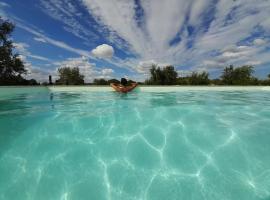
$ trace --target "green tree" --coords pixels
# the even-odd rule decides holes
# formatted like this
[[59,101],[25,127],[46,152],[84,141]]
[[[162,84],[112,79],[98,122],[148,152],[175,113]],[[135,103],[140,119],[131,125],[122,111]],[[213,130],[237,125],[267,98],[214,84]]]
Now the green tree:
[[233,78],[234,68],[231,64],[230,66],[225,68],[221,76],[222,82],[223,84],[228,85],[232,85],[233,81]]
[[130,79],[130,80],[127,81],[127,85],[133,85],[131,84],[136,83],[136,81],[134,81]]
[[158,78],[159,80],[158,76],[158,73],[160,73],[160,69],[155,65],[152,65],[151,69],[150,70],[151,77],[148,82],[150,84],[158,84]]
[[208,85],[210,82],[209,77],[208,79],[209,75],[207,72],[203,72],[199,73],[197,72],[193,72],[189,78],[191,80],[189,81],[191,85]]
[[248,85],[253,83],[254,77],[251,75],[255,72],[254,71],[252,66],[243,66],[241,67],[235,68],[233,76],[233,85]]
[[115,83],[116,84],[120,84],[120,81],[116,79],[110,79],[109,81],[108,79],[108,84]]
[[80,74],[79,68],[77,67],[72,68],[70,67],[63,67],[58,69],[58,73],[60,78],[56,82],[57,84],[70,85],[80,85],[84,84],[84,76]]
[[163,84],[166,85],[175,85],[176,83],[177,77],[178,75],[173,66],[168,66],[164,68],[163,71],[164,80]]
[[11,22],[4,20],[0,17],[0,85],[11,85],[22,84],[26,81],[25,80],[21,75],[26,73],[26,70],[23,63],[20,58],[18,54],[13,54],[13,48],[14,48],[12,40],[9,39],[15,27]]
[[190,75],[185,77],[179,77],[177,80],[177,84],[182,85],[209,85],[210,83],[209,74],[206,72],[197,73],[199,72],[194,72]]
[[218,78],[210,80],[210,84],[215,85],[222,85],[222,81],[219,79]]
[[39,84],[35,79],[31,79],[27,81],[28,83],[28,85],[39,85]]
[[93,84],[96,85],[108,85],[109,84],[108,81],[102,78],[100,79],[94,79]]
[[228,85],[247,85],[258,84],[258,80],[252,75],[254,72],[253,66],[244,66],[236,68],[235,68],[231,65],[232,66],[228,67],[225,68],[221,77],[223,84]]
[[175,71],[173,66],[167,66],[162,69],[156,65],[152,65],[151,69],[150,70],[150,75],[151,75],[150,79],[146,81],[146,84],[157,85],[172,85],[176,84],[177,80],[177,72]]
[[262,85],[270,85],[270,74],[269,73],[267,77],[269,78],[260,82],[262,82]]
[[191,85],[190,82],[190,77],[178,77],[177,80],[177,85]]

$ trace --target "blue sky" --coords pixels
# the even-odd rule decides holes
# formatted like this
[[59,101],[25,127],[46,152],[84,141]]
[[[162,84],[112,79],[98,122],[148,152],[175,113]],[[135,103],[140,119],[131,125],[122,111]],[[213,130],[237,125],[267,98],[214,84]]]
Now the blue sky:
[[29,72],[27,77],[36,79],[40,81],[45,81],[50,73],[56,80],[58,68],[62,66],[78,67],[85,76],[86,83],[96,78],[119,78],[124,76],[137,80],[143,80],[148,77],[149,68],[153,63],[162,67],[168,65],[174,65],[180,75],[186,75],[193,71],[208,71],[212,78],[219,76],[222,69],[226,66],[233,64],[237,66],[248,64],[255,66],[256,76],[264,79],[270,72],[270,0],[165,0],[38,0],[1,0],[0,5],[0,14],[5,18],[9,19],[16,24],[16,29],[12,37],[15,43],[16,50],[24,61]]

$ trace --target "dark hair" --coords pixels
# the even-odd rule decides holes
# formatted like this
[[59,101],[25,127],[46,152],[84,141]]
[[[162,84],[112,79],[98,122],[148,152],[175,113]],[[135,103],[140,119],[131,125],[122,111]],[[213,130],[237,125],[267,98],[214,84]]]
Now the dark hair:
[[128,82],[125,78],[121,78],[121,85],[126,86]]

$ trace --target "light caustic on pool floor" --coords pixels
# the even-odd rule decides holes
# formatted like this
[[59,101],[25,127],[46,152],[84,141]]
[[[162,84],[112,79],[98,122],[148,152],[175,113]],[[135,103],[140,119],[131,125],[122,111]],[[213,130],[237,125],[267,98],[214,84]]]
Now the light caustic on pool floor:
[[[239,106],[230,106],[226,107],[201,105],[171,105],[171,99],[168,104],[162,101],[154,102],[154,106],[149,106],[145,103],[129,105],[115,100],[100,102],[95,109],[88,104],[81,106],[74,104],[68,109],[56,103],[54,108],[35,124],[26,128],[20,136],[12,144],[12,148],[8,148],[1,154],[0,167],[1,176],[0,181],[0,199],[117,199],[267,199],[270,195],[270,179],[269,156],[265,154],[270,148],[266,145],[269,140],[265,124],[269,123],[269,119],[261,116],[265,111],[261,111],[256,108]],[[115,106],[104,110],[106,104]],[[72,99],[73,103],[79,99]]]

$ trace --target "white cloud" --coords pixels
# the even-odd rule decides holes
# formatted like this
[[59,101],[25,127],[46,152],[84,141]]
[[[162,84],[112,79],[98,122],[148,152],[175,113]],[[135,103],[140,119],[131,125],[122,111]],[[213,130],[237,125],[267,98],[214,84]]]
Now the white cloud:
[[51,60],[45,57],[38,55],[33,54],[28,50],[29,46],[28,44],[24,43],[15,43],[13,44],[15,48],[16,48],[20,55],[21,59],[25,61],[26,62],[27,62],[26,59],[28,58],[32,58],[38,60],[49,62],[51,62]]
[[99,38],[99,36],[91,31],[89,27],[93,25],[90,23],[88,18],[84,18],[79,9],[77,6],[77,1],[69,0],[40,0],[40,3],[41,9],[44,13],[48,15],[54,19],[60,21],[64,26],[63,25],[64,30],[85,41],[85,44],[89,45]]
[[96,48],[92,50],[92,54],[97,57],[100,58],[104,58],[104,59],[108,58],[112,58],[113,54],[114,54],[114,50],[112,46],[105,44],[103,44],[96,47]]
[[253,43],[255,45],[256,45],[260,46],[265,44],[268,42],[266,40],[259,38],[258,38],[254,40]]
[[161,68],[166,67],[164,66],[168,66],[171,64],[169,63],[161,63],[154,60],[149,60],[145,61],[140,61],[138,65],[135,68],[134,66],[134,70],[138,72],[139,73],[146,75],[150,74],[149,73],[149,71],[153,65],[155,65]]
[[[210,60],[204,60],[201,65],[196,66],[203,69],[203,66],[205,70],[215,69],[222,68],[231,64],[239,66],[240,65],[249,65],[256,66],[270,62],[266,58],[267,53],[263,53],[261,52],[265,49],[261,40],[258,40],[257,42],[253,42],[250,46],[243,46],[231,45],[227,46],[219,51],[219,55],[215,57]],[[253,40],[255,41],[258,39]]]
[[84,57],[79,57],[77,58],[69,58],[63,61],[55,63],[55,64],[57,67],[56,72],[59,67],[68,67],[72,68],[77,67],[80,69],[80,73],[84,75],[84,78],[85,82],[90,82],[93,78],[93,77],[96,73],[94,69],[95,67],[95,65],[91,63],[90,63],[88,59]]
[[248,56],[253,50],[253,48],[246,46],[230,46],[230,47],[225,49],[221,56],[224,58],[231,59],[240,58],[246,56]]
[[28,50],[26,49],[30,46],[28,44],[24,43],[13,43],[14,47],[20,52],[18,53],[24,54],[28,54]]
[[[216,2],[211,0],[190,1],[182,0],[170,0],[166,1],[158,0],[154,1],[150,0],[141,1],[141,5],[144,11],[142,25],[138,25],[134,7],[136,7],[134,1],[98,0],[100,1],[90,0],[83,0],[91,15],[112,35],[117,35],[125,41],[112,41],[120,46],[129,45],[129,49],[138,57],[136,61],[140,71],[144,71],[143,66],[140,62],[144,60],[155,60],[159,63],[166,63],[197,66],[205,60],[215,59],[215,56],[211,55],[211,51],[221,51],[225,46],[232,45],[236,45],[246,38],[251,36],[254,30],[258,25],[263,23],[264,28],[270,27],[267,21],[270,10],[269,1],[260,0],[256,3],[252,0],[239,0],[235,1],[221,0]],[[178,34],[182,41],[172,46],[169,44]],[[192,26],[197,33],[190,37],[187,30],[187,26]],[[238,56],[236,53],[225,53],[224,56],[233,59]],[[202,18],[210,18],[213,13],[212,22],[206,25]],[[187,47],[187,44],[192,40],[192,47]]]
[[245,63],[243,63],[243,65],[247,65],[256,66],[262,64],[262,62],[260,61],[248,61]]
[[208,69],[215,68],[224,67],[225,64],[226,66],[226,60],[224,61],[223,59],[221,62],[221,59],[216,59],[218,60],[204,60],[200,66],[199,64],[199,68],[203,68]]
[[207,8],[209,8],[212,1],[210,0],[200,0],[196,2],[191,5],[190,16],[190,22],[191,24],[196,26],[197,25],[200,23],[201,19],[200,14],[201,16],[206,9],[207,11]]
[[29,54],[28,57],[39,60],[44,61],[51,62],[51,60],[45,57],[31,54]]
[[33,39],[38,42],[45,43],[47,43],[45,39],[43,38],[38,37],[34,37]]
[[15,48],[19,53],[19,58],[23,61],[26,71],[27,69],[27,73],[23,76],[27,79],[34,79],[38,81],[39,82],[43,82],[48,81],[48,78],[49,74],[53,74],[56,73],[52,70],[46,69],[47,68],[42,68],[37,66],[33,66],[28,60],[28,58],[31,58],[47,62],[51,63],[52,61],[44,57],[37,55],[31,54],[29,50],[28,51],[29,46],[28,44],[22,43],[13,43]]
[[192,71],[186,70],[178,70],[177,72],[179,77],[186,77],[191,75],[192,73]]
[[24,77],[27,79],[33,79],[37,80],[37,81],[42,83],[43,82],[48,82],[48,79],[49,75],[53,75],[51,76],[56,77],[56,74],[54,70],[50,70],[45,68],[37,67],[39,66],[33,66],[29,63],[26,64],[27,73]]
[[85,50],[75,48],[61,41],[56,40],[49,37],[45,35],[39,31],[29,27],[19,22],[19,24],[17,21],[17,26],[34,35],[40,39],[38,40],[43,40],[45,42],[54,46],[65,50],[70,52],[75,53],[81,56],[92,57],[89,54],[89,52]]
[[137,69],[137,72],[145,74],[148,74],[150,69],[151,69],[152,65],[156,65],[157,63],[157,62],[153,60],[150,60],[146,61],[140,61],[136,69]]
[[[270,8],[268,0],[239,0],[235,1],[221,0],[217,1],[209,0],[169,0],[165,1],[161,0],[146,0],[140,1],[140,5],[143,11],[138,24],[138,17],[136,13],[137,4],[133,1],[115,0],[84,0],[80,1],[83,5],[88,10],[89,16],[82,16],[78,7],[72,0],[41,0],[42,11],[55,19],[64,23],[64,29],[87,42],[92,39],[96,41],[97,38],[105,36],[104,40],[114,46],[123,50],[134,57],[122,59],[112,55],[114,51],[107,51],[97,48],[92,52],[96,57],[113,59],[106,61],[118,66],[126,68],[132,71],[147,74],[152,63],[165,63],[190,67],[192,69],[205,67],[207,69],[218,68],[230,64],[239,64],[248,63],[263,64],[269,61],[270,53],[264,49],[269,46],[270,26],[270,22],[269,18]],[[81,56],[85,56],[94,59],[89,52],[84,50],[75,48],[68,44],[51,38],[47,36],[41,31],[19,23],[18,26],[31,33],[36,37],[35,41],[44,42],[50,44]],[[252,41],[244,42],[246,38],[253,38],[260,30],[262,35]],[[173,45],[169,44],[174,40],[177,35],[180,40]],[[89,29],[90,26],[101,34],[98,36]],[[90,18],[94,18],[97,22],[93,24]],[[190,29],[193,29],[193,34],[190,33]]]
[[111,76],[114,72],[114,70],[109,68],[105,68],[107,69],[102,69],[101,74],[105,76]]

